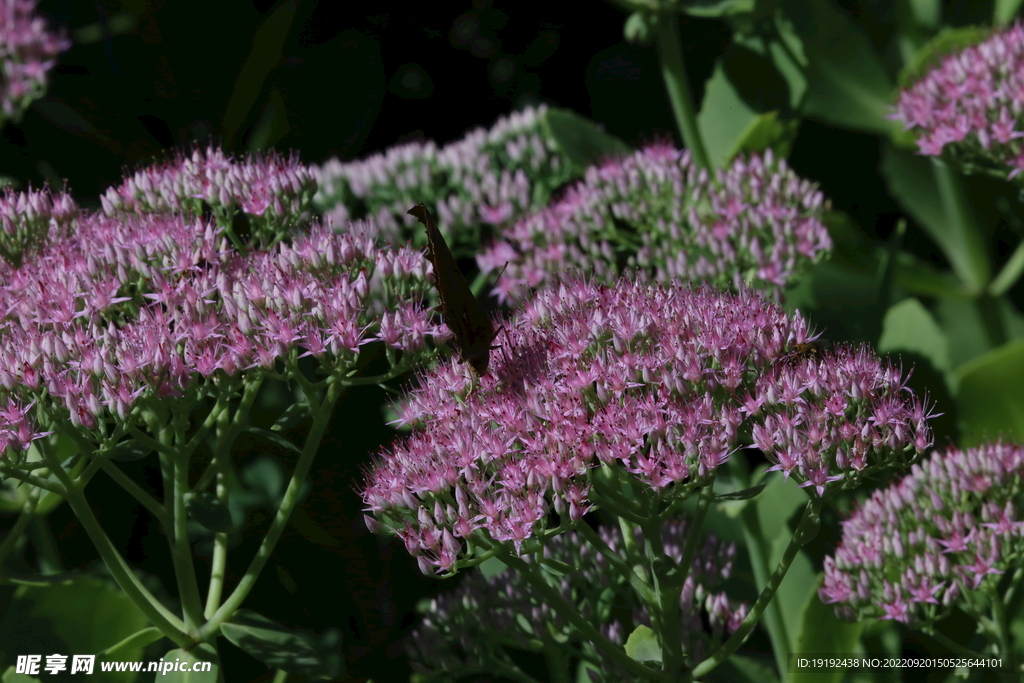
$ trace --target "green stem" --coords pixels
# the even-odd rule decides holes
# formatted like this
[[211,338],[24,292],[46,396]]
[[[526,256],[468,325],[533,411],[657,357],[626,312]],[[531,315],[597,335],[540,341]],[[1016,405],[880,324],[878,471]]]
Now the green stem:
[[169,541],[186,627],[191,632],[198,628],[203,621],[203,610],[202,601],[188,536],[187,525],[188,520],[185,497],[189,493],[188,478],[188,460],[180,454],[173,458],[172,468],[173,480],[170,490],[171,496],[172,527],[168,529]]
[[102,559],[113,577],[123,591],[153,624],[167,637],[180,647],[189,648],[196,642],[185,633],[184,624],[148,591],[122,557],[108,537],[96,518],[82,490],[73,482],[53,455],[47,452],[46,457],[50,464],[51,470],[64,486],[66,499],[99,553]]
[[[244,575],[232,593],[200,629],[201,640],[209,640],[219,632],[221,624],[233,615],[252,589],[288,522],[289,517],[299,501],[301,490],[327,425],[330,411],[345,387],[336,381],[329,386],[323,404],[311,406],[313,423],[300,456],[272,524]],[[299,375],[297,379],[300,385],[308,386]],[[306,400],[313,400],[308,395]]]
[[[225,446],[226,443],[233,443],[241,427],[240,412],[244,407],[246,414],[256,395],[255,390],[250,396],[248,390],[243,396],[242,405],[236,413],[232,426],[227,423],[228,411],[222,412],[218,419],[218,431],[214,451],[212,467],[217,470],[217,482],[216,495],[221,503],[227,507],[229,499],[230,462],[228,456],[230,445]],[[226,571],[228,534],[224,532],[219,532],[214,535],[214,544],[209,585],[204,613],[204,618],[209,619],[220,605]],[[237,423],[238,429],[233,428]]]
[[979,295],[989,283],[991,276],[989,259],[981,238],[981,232],[971,212],[961,175],[940,160],[932,159],[933,170],[940,192],[940,196],[948,223],[949,233],[939,236],[940,244],[955,273],[961,281],[972,294]]
[[4,562],[24,533],[28,525],[34,517],[41,493],[41,489],[33,488],[28,494],[16,521],[0,545],[0,572],[1,574]]
[[[694,680],[699,680],[731,656],[741,645],[765,612],[807,536],[809,529],[819,523],[821,499],[813,497],[807,504],[802,518],[776,568],[749,612],[739,627],[726,642],[695,668],[692,673]],[[774,653],[780,673],[780,680],[784,679],[788,670],[787,664],[790,648],[788,639],[778,642],[773,638]],[[754,507],[747,505],[745,510]],[[781,635],[785,636],[784,628]]]
[[587,523],[580,523],[577,528],[578,533],[599,553],[608,561],[610,566],[621,575],[629,577],[629,583],[646,604],[656,599],[654,593],[642,574],[637,572],[605,543],[598,533],[591,529]]
[[502,562],[516,571],[530,584],[551,607],[573,624],[585,638],[589,640],[600,652],[634,675],[648,680],[663,681],[670,680],[665,674],[645,666],[627,655],[623,648],[606,638],[571,604],[566,601],[559,592],[552,588],[533,566],[506,550],[497,553]]
[[661,64],[661,70],[676,121],[685,145],[690,150],[694,163],[701,168],[711,169],[707,152],[698,126],[695,107],[684,62],[677,18],[674,13],[668,12],[658,15],[656,38]]
[[1013,642],[1009,631],[1007,618],[1002,599],[994,587],[990,587],[988,593],[992,608],[992,620],[995,626],[997,640],[1000,653],[1009,660],[1001,669],[1002,679],[1008,683],[1019,679],[1013,651]]

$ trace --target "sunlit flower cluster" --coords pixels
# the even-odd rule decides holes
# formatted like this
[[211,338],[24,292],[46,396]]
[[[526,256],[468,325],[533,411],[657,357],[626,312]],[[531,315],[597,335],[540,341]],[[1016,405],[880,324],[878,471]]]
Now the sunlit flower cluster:
[[1024,107],[1020,94],[1024,84],[1024,28],[1019,23],[1006,30],[996,33],[983,42],[948,57],[911,87],[901,93],[894,116],[906,129],[917,133],[917,143],[922,154],[933,156],[947,155],[963,164],[970,170],[980,170],[1000,174],[1012,179],[1024,170],[1024,150],[1022,146]]
[[744,285],[774,291],[785,286],[810,265],[826,255],[832,244],[823,220],[828,204],[815,184],[798,177],[782,159],[776,159],[770,150],[762,157],[738,158],[727,168],[710,175],[692,162],[689,152],[660,143],[586,171],[586,178],[569,189],[557,203],[516,223],[477,260],[484,273],[508,266],[495,291],[500,300],[520,298],[570,269],[593,274],[602,282],[611,283],[626,271],[640,280],[706,282],[734,289]]
[[540,292],[500,334],[489,373],[478,379],[463,364],[447,363],[426,375],[401,410],[404,422],[420,428],[382,457],[368,477],[363,496],[370,526],[384,525],[398,533],[425,570],[454,571],[465,541],[480,530],[495,541],[521,544],[547,527],[552,512],[575,523],[594,506],[592,469],[605,464],[668,500],[706,483],[716,469],[742,447],[759,447],[779,470],[820,495],[864,473],[909,460],[931,443],[925,408],[906,388],[902,374],[866,350],[846,349],[808,356],[791,352],[809,339],[806,323],[748,291],[735,296],[706,287],[695,291],[677,283],[666,286],[622,281],[614,287],[571,281]]

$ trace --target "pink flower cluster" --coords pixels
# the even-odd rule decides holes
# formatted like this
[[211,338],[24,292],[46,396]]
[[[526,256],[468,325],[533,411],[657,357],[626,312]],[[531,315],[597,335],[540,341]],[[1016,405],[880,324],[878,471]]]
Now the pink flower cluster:
[[503,226],[528,212],[544,205],[553,190],[576,175],[568,160],[559,153],[541,123],[547,107],[527,109],[500,119],[490,129],[476,128],[458,141],[439,148],[433,141],[403,144],[358,161],[344,163],[334,158],[315,170],[319,187],[316,202],[336,224],[345,224],[354,218],[372,218],[380,228],[382,236],[391,243],[402,243],[407,240],[415,223],[406,214],[409,207],[423,202],[438,219],[439,226],[459,241],[478,243],[481,224]]
[[[579,656],[579,647],[587,650],[592,662],[602,658],[581,638],[562,613],[552,608],[519,573],[507,570],[486,579],[479,571],[468,576],[456,590],[434,599],[408,644],[413,666],[421,674],[445,672],[452,680],[477,671],[488,662],[500,661],[510,668],[517,666],[501,644],[510,644],[526,652],[544,647],[562,649],[566,661]],[[574,531],[551,539],[543,548],[544,559],[572,566],[575,571],[551,580],[555,589],[610,640],[621,646],[637,625],[651,625],[649,612],[630,587],[628,578],[609,569],[607,560]],[[703,658],[718,639],[735,631],[746,615],[747,605],[730,601],[725,592],[713,590],[730,577],[736,548],[709,535],[694,555],[680,598],[683,649],[697,662]],[[682,562],[689,527],[684,520],[674,519],[665,522],[661,532],[664,551],[677,564]],[[619,532],[602,525],[597,532],[613,553],[623,554],[623,544]],[[629,673],[618,670],[609,659],[599,662],[606,680],[626,680]],[[643,532],[638,528],[633,531],[639,543],[643,543]],[[529,555],[523,559],[532,564],[536,559]],[[609,600],[614,602],[615,610],[607,609]]]
[[[277,362],[303,350],[329,368],[348,368],[364,344],[379,339],[394,348],[413,351],[424,348],[426,337],[439,333],[421,304],[428,288],[423,254],[409,249],[380,249],[372,232],[337,235],[317,225],[288,244],[242,254],[228,248],[219,228],[197,217],[164,214],[112,217],[87,213],[78,217],[76,231],[55,237],[18,267],[0,262],[0,400],[23,406],[35,401],[35,415],[44,425],[65,421],[101,436],[112,423],[130,421],[141,400],[182,394],[216,376],[232,376],[253,368],[275,369]],[[377,299],[390,305],[389,330],[383,333],[378,315],[370,310]],[[377,269],[387,269],[388,277],[374,276]],[[383,290],[375,300],[372,287]]]
[[838,614],[848,617],[893,619],[906,623],[933,623],[943,617],[955,603],[970,610],[962,596],[996,580],[1017,561],[1023,548],[1024,517],[1018,509],[1024,471],[1024,447],[994,442],[964,451],[954,449],[933,453],[929,459],[914,466],[911,473],[893,485],[875,492],[843,525],[842,540],[834,555],[826,558],[824,586],[818,590],[822,601],[836,604]]
[[46,241],[66,236],[79,212],[78,206],[68,194],[64,192],[55,195],[46,189],[38,191],[16,192],[8,188],[0,196],[0,256],[9,263],[19,265],[24,252],[42,244]]
[[939,156],[946,152],[962,163],[1015,177],[1024,169],[1021,122],[1024,105],[1021,95],[1024,84],[1024,28],[1018,23],[1009,29],[995,34],[985,41],[948,57],[913,86],[901,93],[893,118],[903,122],[905,129],[917,132],[921,155]]
[[817,186],[795,175],[783,160],[775,158],[770,150],[763,157],[737,158],[728,169],[715,171],[715,178],[693,164],[689,153],[660,143],[588,170],[585,179],[569,189],[563,198],[542,211],[519,221],[477,259],[483,272],[498,270],[509,264],[495,291],[500,300],[518,299],[569,270],[593,273],[602,282],[612,282],[627,271],[642,280],[704,282],[735,288],[745,285],[772,290],[784,287],[805,268],[827,254],[832,243],[822,219],[828,205]]
[[17,121],[32,102],[42,96],[48,86],[48,72],[55,65],[57,56],[72,45],[63,34],[49,31],[44,20],[36,14],[36,0],[0,0],[0,104],[0,127],[7,118]]
[[452,571],[463,549],[463,542],[480,529],[497,541],[520,544],[546,526],[551,511],[577,522],[592,507],[590,470],[602,464],[617,467],[668,500],[700,485],[739,448],[760,447],[778,469],[823,495],[830,483],[903,460],[931,443],[925,409],[906,388],[899,372],[884,365],[870,352],[844,349],[815,358],[792,354],[792,349],[808,340],[806,324],[748,291],[735,296],[706,287],[695,292],[675,282],[667,286],[621,281],[614,287],[572,281],[541,291],[497,337],[489,374],[477,379],[462,364],[448,363],[427,374],[402,410],[402,420],[421,429],[381,458],[369,476],[362,494],[370,525],[382,522],[397,532],[422,565]]
[[196,215],[202,215],[204,203],[210,207],[219,224],[230,225],[234,212],[239,209],[268,230],[280,232],[292,226],[309,207],[316,187],[311,171],[294,156],[284,158],[274,152],[238,162],[215,147],[196,148],[190,156],[181,156],[173,161],[144,168],[125,180],[120,186],[110,188],[100,197],[103,210],[108,216],[145,213],[187,212]]

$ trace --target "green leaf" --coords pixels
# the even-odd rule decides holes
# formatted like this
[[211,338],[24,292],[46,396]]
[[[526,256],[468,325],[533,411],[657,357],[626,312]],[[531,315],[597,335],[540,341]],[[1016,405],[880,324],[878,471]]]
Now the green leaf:
[[308,415],[308,408],[304,403],[298,402],[291,405],[280,415],[271,428],[271,430],[276,432],[289,430],[295,427],[304,418]]
[[908,298],[891,307],[886,313],[883,323],[883,331],[878,343],[878,351],[885,353],[904,351],[915,353],[929,360],[933,367],[942,372],[951,370],[948,342],[943,332],[929,311],[916,298]]
[[734,654],[719,666],[715,673],[720,675],[722,680],[753,683],[778,683],[779,679],[773,662],[769,664],[756,660],[751,657],[738,654]]
[[330,678],[334,675],[311,634],[288,628],[252,611],[243,609],[236,612],[229,621],[222,624],[221,631],[228,640],[269,667],[317,678]]
[[16,673],[15,666],[11,664],[0,678],[0,683],[40,683],[40,679],[21,673]]
[[205,528],[215,532],[229,532],[232,528],[232,518],[228,507],[214,493],[206,491],[186,493],[184,498],[186,509],[190,517]]
[[[980,26],[954,27],[945,27],[912,55],[908,62],[899,73],[898,80],[900,87],[907,88],[922,78],[929,71],[936,67],[948,56],[985,40],[993,32],[990,27]],[[929,0],[916,0],[923,3]]]
[[[220,663],[217,653],[211,645],[204,643],[189,650],[175,649],[167,652],[160,660],[179,670],[168,669],[165,673],[162,668],[156,680],[169,683],[216,683],[219,678]],[[187,666],[188,671],[180,670]]]
[[[109,581],[94,577],[80,577],[73,580],[45,587],[19,587],[0,624],[0,662],[11,659],[16,654],[33,653],[95,653],[121,641],[149,625],[147,619],[128,597]],[[96,681],[130,682],[136,679],[137,672],[108,672],[95,674]],[[122,650],[121,659],[138,660],[142,655],[142,646]]]
[[120,642],[112,646],[97,654],[102,656],[106,659],[115,659],[121,656],[125,652],[137,651],[138,648],[144,648],[164,637],[162,632],[156,627],[148,627],[137,632],[129,636]]
[[637,662],[662,662],[662,655],[660,645],[653,630],[645,625],[640,625],[629,635],[625,647],[626,654]]
[[293,443],[278,433],[251,425],[246,425],[243,430],[253,434],[258,435],[278,445],[287,450],[291,450],[297,454],[301,454],[301,449]]
[[729,493],[719,494],[715,496],[715,500],[720,501],[741,501],[750,499],[755,497],[765,489],[768,484],[762,484],[739,491]]
[[971,446],[999,437],[1014,441],[1024,441],[1024,340],[1016,340],[998,347],[956,369],[957,387],[955,398],[958,409],[963,446]]
[[726,73],[723,59],[719,59],[711,76],[705,85],[705,93],[697,119],[712,167],[723,167],[735,152],[741,139],[750,126],[754,125],[758,115],[742,98]]
[[684,0],[681,4],[682,11],[689,15],[704,18],[719,18],[752,13],[755,8],[755,0]]
[[546,132],[554,141],[556,148],[577,168],[582,169],[610,158],[624,156],[630,153],[629,147],[617,138],[607,133],[597,124],[580,116],[570,109],[547,109],[541,122]]
[[[812,590],[803,604],[799,626],[796,632],[794,652],[809,654],[838,653],[854,653],[863,628],[863,622],[847,623],[839,620],[835,615],[834,608],[823,603],[816,592],[820,582],[820,576],[810,581]],[[841,669],[827,670],[805,669],[790,672],[788,679],[789,683],[801,683],[805,681],[817,683],[839,683],[847,671]]]
[[809,65],[810,80],[803,108],[805,114],[823,121],[856,130],[887,134],[895,125],[885,117],[890,113],[893,84],[885,67],[867,37],[849,17],[828,0],[784,0],[782,4],[803,42]]
[[781,119],[779,111],[770,111],[758,115],[741,135],[737,142],[736,149],[733,155],[740,152],[761,152],[770,148],[775,152],[776,156],[784,158],[789,156],[793,143],[798,135],[801,123],[799,119]]
[[132,440],[119,443],[115,445],[107,452],[107,456],[114,460],[121,462],[129,462],[138,460],[144,458],[154,451],[154,449]]
[[1023,0],[995,0],[995,5],[993,11],[993,22],[997,25],[1001,26],[1009,24],[1012,19],[1017,16]]

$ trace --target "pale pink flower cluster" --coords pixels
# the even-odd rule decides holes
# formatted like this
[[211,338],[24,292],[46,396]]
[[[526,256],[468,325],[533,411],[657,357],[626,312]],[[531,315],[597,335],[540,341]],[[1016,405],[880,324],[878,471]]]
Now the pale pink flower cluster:
[[1024,28],[1019,24],[995,34],[983,42],[946,58],[919,81],[901,93],[893,118],[903,122],[905,128],[918,134],[917,143],[922,154],[933,156],[947,154],[972,170],[994,172],[1012,179],[1024,170],[1024,148],[1021,143],[1024,102],[1020,94],[1024,88]]
[[833,245],[822,219],[829,205],[815,184],[798,177],[782,159],[776,159],[770,150],[763,156],[736,159],[728,168],[717,170],[713,177],[692,162],[689,152],[658,144],[587,170],[585,177],[548,208],[519,221],[477,258],[483,272],[499,270],[509,263],[494,292],[500,300],[519,300],[571,269],[593,274],[602,282],[612,283],[621,275],[664,282],[674,279],[690,282],[707,282],[725,287],[751,286],[772,291],[779,291],[813,263],[826,256]]
[[437,218],[439,227],[451,238],[457,252],[459,243],[478,244],[481,225],[505,226],[532,209],[542,208],[553,190],[579,174],[559,151],[541,124],[546,106],[524,110],[500,119],[489,129],[476,128],[459,140],[441,147],[431,141],[402,144],[357,161],[343,162],[333,158],[314,170],[319,186],[315,202],[336,224],[343,225],[352,219],[369,218],[377,223],[384,238],[393,243],[404,243],[418,224],[405,215],[409,207],[423,202]]
[[309,207],[316,187],[312,172],[293,155],[286,158],[274,152],[238,160],[211,146],[205,149],[197,148],[188,156],[180,156],[172,161],[147,167],[130,176],[119,186],[109,188],[100,198],[104,213],[109,216],[148,213],[189,213],[202,216],[204,204],[209,207],[220,225],[230,226],[234,212],[240,210],[262,227],[278,233],[292,227]]
[[[255,369],[281,370],[281,362],[299,354],[312,355],[327,369],[349,370],[363,345],[378,340],[395,349],[412,352],[424,349],[429,337],[440,333],[421,303],[429,287],[422,253],[406,248],[381,250],[371,230],[340,235],[320,226],[272,248],[241,253],[229,248],[220,228],[198,217],[159,213],[110,217],[99,214],[78,215],[76,230],[56,235],[18,266],[0,262],[0,403],[7,404],[5,433],[17,435],[23,448],[39,431],[9,417],[33,404],[37,424],[49,425],[66,422],[102,441],[116,425],[136,420],[140,403],[209,389],[209,382]],[[386,331],[373,305],[385,300],[391,312]],[[39,199],[8,197],[13,205],[38,203]],[[382,292],[371,295],[371,278]]]
[[688,494],[740,448],[759,447],[779,470],[822,495],[866,473],[910,459],[930,444],[927,410],[906,387],[904,377],[866,350],[845,349],[808,357],[791,352],[809,338],[805,322],[752,293],[727,294],[708,287],[693,291],[677,282],[667,286],[622,281],[613,287],[573,281],[541,291],[498,336],[487,375],[477,379],[463,364],[448,363],[425,375],[402,410],[402,420],[420,429],[383,456],[368,477],[362,494],[370,525],[395,529],[424,570],[453,571],[468,538],[478,531],[517,547],[547,526],[552,512],[576,522],[592,508],[590,471],[599,465],[614,466],[666,499]]
[[836,604],[837,614],[848,617],[892,619],[911,624],[934,623],[948,614],[954,605],[971,611],[964,594],[979,590],[984,585],[995,586],[1004,572],[1017,566],[1023,547],[1024,516],[1019,508],[1024,484],[1024,448],[1016,445],[993,443],[962,451],[955,449],[933,453],[927,460],[915,465],[907,476],[884,489],[878,490],[843,524],[842,540],[834,555],[825,558],[825,581],[818,593],[824,602]]
[[40,245],[49,239],[55,239],[68,235],[79,212],[77,205],[67,192],[54,194],[45,188],[39,191],[17,192],[8,188],[0,196],[0,256],[9,263],[17,265],[21,261],[23,253]]
[[0,126],[8,119],[17,121],[32,102],[44,94],[48,85],[48,73],[56,63],[57,56],[72,46],[62,32],[53,32],[49,30],[44,19],[36,14],[36,0],[0,0]]

